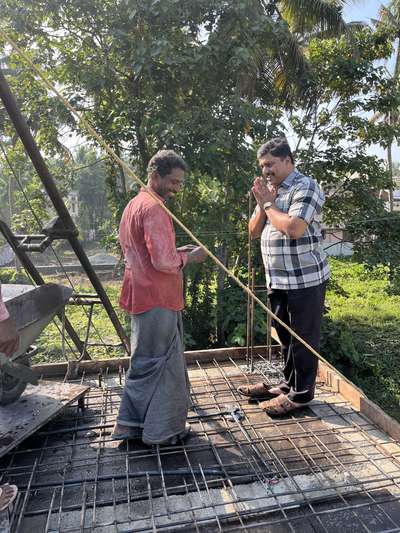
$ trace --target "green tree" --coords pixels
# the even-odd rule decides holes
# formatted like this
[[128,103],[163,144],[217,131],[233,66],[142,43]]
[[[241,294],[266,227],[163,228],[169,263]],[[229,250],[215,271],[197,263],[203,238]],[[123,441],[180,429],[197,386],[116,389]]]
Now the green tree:
[[[395,63],[394,70],[392,74],[392,79],[397,83],[399,82],[400,68],[400,2],[397,0],[391,0],[387,6],[381,6],[379,15],[381,19],[374,21],[378,28],[382,28],[390,33],[394,42],[395,50]],[[373,121],[383,120],[390,125],[399,126],[399,111],[397,107],[393,107],[385,113],[376,112],[372,118]],[[393,177],[393,162],[392,158],[393,144],[395,140],[395,135],[387,145],[387,160],[388,168],[391,178]],[[389,187],[389,201],[390,211],[393,211],[393,187]]]
[[[285,132],[283,113],[288,108],[294,129],[311,145],[311,149],[298,153],[305,164],[310,161],[309,169],[328,186],[341,185],[347,178],[359,155],[363,156],[361,170],[366,187],[375,188],[375,181],[384,182],[381,166],[374,158],[368,159],[360,148],[344,159],[341,144],[349,135],[355,140],[361,128],[355,128],[357,109],[350,109],[353,119],[330,132],[317,131],[319,137],[325,135],[325,150],[315,151],[317,135],[310,130],[310,109],[322,121],[325,113],[315,111],[314,100],[323,105],[332,125],[339,115],[331,112],[330,106],[340,90],[345,93],[347,107],[367,83],[362,68],[373,70],[373,60],[389,46],[382,36],[382,52],[376,42],[370,55],[360,39],[361,52],[347,40],[319,40],[312,49],[312,37],[347,31],[340,14],[343,2],[324,1],[172,0],[69,1],[53,0],[0,0],[2,15],[14,37],[64,90],[72,103],[81,110],[117,153],[128,159],[143,178],[150,154],[163,147],[174,148],[184,156],[190,166],[186,189],[174,206],[176,213],[229,266],[236,269],[246,261],[248,191],[255,172],[255,147],[270,136]],[[76,128],[68,112],[37,83],[15,55],[10,53],[9,65],[16,73],[10,79],[25,113],[36,129],[39,144],[46,153],[68,156],[60,135],[60,127]],[[207,329],[208,342],[224,342],[225,329],[221,312],[227,280],[208,263],[197,270],[193,268],[187,275],[189,314],[193,323],[192,338],[204,344]],[[129,197],[136,192],[119,169],[108,162],[112,206],[116,222]],[[356,209],[331,202],[331,219],[348,221],[369,197],[367,193],[358,200],[355,190],[351,197]],[[350,87],[334,87],[339,83],[328,71],[333,65],[339,77],[347,66],[352,76]],[[334,53],[341,53],[346,46],[355,50],[335,63]],[[381,140],[383,130],[370,127],[367,134]],[[199,286],[206,279],[207,286],[204,290]],[[359,98],[358,111],[363,104]]]
[[84,147],[80,147],[75,157],[75,167],[73,171],[74,178],[72,187],[78,193],[79,209],[79,215],[77,224],[83,235],[88,235],[89,232],[94,232],[98,235],[105,231],[110,221],[111,215],[108,205],[107,198],[107,186],[108,170],[104,158],[94,151],[87,151]]
[[371,116],[378,114],[386,116],[399,107],[400,97],[398,81],[387,74],[385,68],[376,66],[376,61],[388,58],[392,52],[392,33],[382,26],[375,30],[366,27],[352,36],[350,40],[345,37],[339,39],[311,40],[308,52],[314,75],[315,97],[313,106],[306,110],[301,109],[291,117],[291,122],[299,137],[298,156],[305,171],[313,175],[323,184],[328,195],[325,212],[325,223],[334,227],[343,227],[350,231],[354,246],[355,257],[371,266],[383,263],[390,267],[393,287],[398,286],[398,269],[394,266],[400,263],[399,217],[396,213],[388,214],[379,193],[383,189],[392,189],[391,174],[382,160],[369,154],[369,148],[373,143],[388,148],[399,133],[399,123],[371,121]]

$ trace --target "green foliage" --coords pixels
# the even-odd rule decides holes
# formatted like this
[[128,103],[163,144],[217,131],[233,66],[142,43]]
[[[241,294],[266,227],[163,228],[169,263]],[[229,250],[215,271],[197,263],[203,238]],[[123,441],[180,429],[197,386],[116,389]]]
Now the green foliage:
[[[400,294],[400,269],[398,265],[400,254],[400,243],[399,239],[400,223],[400,218],[399,214],[395,212],[391,213],[386,213],[380,218],[369,217],[361,222],[354,222],[351,227],[351,231],[357,236],[354,249],[356,259],[367,264],[370,271],[378,267],[383,278],[388,280],[388,285],[387,290],[394,294]],[[382,265],[386,266],[383,270]]]
[[361,361],[361,356],[355,345],[350,327],[345,321],[334,321],[326,314],[322,324],[322,332],[321,353],[328,354],[330,362],[336,367],[342,370],[350,372],[350,376],[355,372],[360,371]]
[[0,283],[21,284],[29,284],[30,280],[28,276],[23,271],[17,270],[13,268],[0,268]]
[[[39,349],[38,353],[34,359],[34,363],[51,362],[63,361],[65,358],[62,353],[61,332],[61,324],[59,319],[55,318],[53,322],[47,326],[40,336],[35,342]],[[112,325],[104,308],[100,305],[96,305],[94,309],[90,338],[91,342],[103,343],[118,344],[120,341]],[[66,315],[81,339],[85,338],[88,319],[88,311],[82,306],[66,306]],[[129,317],[122,310],[118,308],[118,301],[120,289],[120,283],[112,282],[107,282],[106,287],[107,293],[118,315],[128,334],[130,330]],[[101,359],[113,357],[121,357],[126,354],[122,349],[100,346],[95,348],[91,348],[90,352],[95,359]],[[76,350],[67,336],[66,349],[66,357],[74,360],[77,356]],[[87,283],[79,284],[79,280],[73,280],[77,292],[92,292],[91,286]],[[60,283],[60,280],[50,278],[46,281],[52,281]]]
[[310,91],[314,94],[314,101],[307,110],[302,107],[291,116],[291,123],[299,137],[299,146],[297,153],[300,168],[323,184],[327,197],[324,212],[324,223],[329,227],[347,228],[354,246],[355,258],[373,267],[383,262],[391,268],[393,281],[399,277],[393,266],[400,262],[399,215],[387,213],[380,191],[394,187],[390,175],[382,161],[370,154],[370,145],[377,143],[387,148],[400,132],[397,123],[377,122],[371,119],[373,115],[385,115],[400,106],[400,93],[397,80],[389,78],[384,66],[377,66],[376,62],[389,57],[392,51],[391,33],[381,26],[376,30],[367,27],[337,39],[311,39],[307,50],[313,75]]
[[[231,279],[228,279],[223,288],[223,296],[220,301],[221,309],[221,313],[223,317],[223,326],[227,334],[227,344],[230,346],[245,346],[247,337],[247,297],[241,288],[236,285]],[[254,307],[254,344],[265,344],[266,338],[266,320],[265,313],[257,303]],[[245,272],[243,270],[237,273],[242,282],[247,284],[248,280]],[[256,294],[262,301],[266,301],[266,293],[264,288],[262,293]],[[264,284],[264,275],[262,269],[259,269],[259,275],[262,285]]]
[[[324,217],[325,223],[332,227],[351,224],[356,220],[365,218],[367,213],[372,218],[385,214],[383,203],[379,197],[379,190],[393,186],[389,176],[381,160],[367,153],[372,143],[379,143],[386,147],[396,133],[396,129],[384,123],[376,124],[370,120],[370,112],[386,112],[389,107],[398,106],[400,95],[397,85],[385,75],[384,67],[377,67],[374,62],[391,54],[391,43],[388,35],[366,28],[347,38],[321,40],[317,39],[310,41],[308,52],[313,71],[314,103],[306,112],[294,113],[292,124],[300,139],[300,147],[297,153],[303,169],[322,183],[329,194],[326,204]],[[353,226],[350,231],[358,237]]]
[[103,159],[94,151],[88,151],[82,146],[76,154],[75,161],[73,188],[78,193],[79,207],[79,215],[77,224],[83,235],[87,235],[90,230],[102,233],[109,233],[111,219],[111,215],[107,201],[107,185],[108,169]]
[[399,403],[400,399],[400,369],[398,352],[400,295],[388,295],[388,276],[387,267],[380,265],[372,269],[366,269],[363,264],[351,261],[330,259],[334,280],[343,290],[343,294],[328,289],[327,297],[328,311],[323,328],[323,341],[321,353],[358,385],[375,401],[391,414],[400,419]]
[[215,277],[211,269],[204,265],[192,265],[185,270],[185,282],[186,304],[183,313],[185,340],[185,344],[188,349],[210,346],[215,342],[215,307],[216,303],[215,294]]

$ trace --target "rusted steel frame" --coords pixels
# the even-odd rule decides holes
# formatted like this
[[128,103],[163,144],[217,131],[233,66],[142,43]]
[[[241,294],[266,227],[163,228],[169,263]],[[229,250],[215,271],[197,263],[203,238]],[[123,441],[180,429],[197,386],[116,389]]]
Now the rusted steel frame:
[[[19,243],[15,238],[11,230],[6,223],[0,220],[0,230],[4,237],[15,253],[22,265],[29,275],[37,285],[44,285],[45,281],[29,257],[23,249],[19,248]],[[59,312],[57,315],[61,321],[65,320],[65,329],[80,354],[83,352],[84,344],[81,340],[67,317],[63,318],[63,313]],[[87,351],[85,351],[85,358],[90,359],[90,357]]]
[[76,298],[75,295],[72,295],[70,301],[69,300],[69,305],[76,305],[81,306],[83,305],[92,306],[96,304],[102,304],[101,300],[95,299],[90,299]]
[[18,239],[19,245],[19,249],[22,249],[26,251],[35,252],[42,252],[48,248],[52,242],[52,238],[48,236],[44,235],[21,235],[15,234],[14,236],[17,241]]
[[[249,367],[250,361],[250,340],[251,332],[250,334],[251,327],[250,312],[251,303],[251,299],[250,294],[247,294],[247,298],[246,317],[247,321],[246,326],[246,362]],[[249,227],[248,230],[248,257],[247,266],[248,286],[250,287],[251,280],[252,260],[251,237]],[[248,208],[248,226],[249,224],[252,212],[252,194],[249,190],[248,197],[249,195]]]
[[91,326],[92,325],[93,309],[94,305],[93,302],[90,306],[88,320],[85,337],[84,344],[82,351],[81,356],[78,361],[81,361],[85,359],[85,354],[87,347],[89,339]]
[[[254,329],[255,307],[254,301],[255,300],[251,299],[250,306],[250,371],[253,372],[254,370],[254,337],[255,333]],[[255,268],[252,268],[251,273],[251,290],[254,294],[255,278]]]
[[69,230],[67,238],[71,246],[85,271],[95,290],[99,296],[114,327],[129,354],[129,342],[122,326],[108,297],[83,248],[77,237],[78,231],[60,194],[27,124],[23,116],[4,76],[0,68],[0,96],[14,126],[24,146],[26,151],[32,162],[42,183],[66,229]]

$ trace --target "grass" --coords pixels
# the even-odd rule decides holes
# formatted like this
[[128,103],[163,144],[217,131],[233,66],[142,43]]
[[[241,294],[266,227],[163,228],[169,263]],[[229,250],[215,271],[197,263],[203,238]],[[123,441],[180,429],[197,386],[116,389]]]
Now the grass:
[[[33,363],[52,362],[64,360],[61,347],[61,338],[60,333],[61,323],[57,318],[45,329],[35,343],[39,348],[39,353],[33,358]],[[92,319],[92,323],[89,342],[116,344],[120,342],[119,338],[114,329],[103,306],[99,305],[95,305]],[[89,310],[89,306],[66,306],[66,316],[69,320],[81,339],[85,339]],[[105,284],[107,293],[123,325],[128,329],[128,323],[126,314],[119,308],[118,303],[120,288],[120,281],[110,281]],[[122,348],[109,348],[95,347],[88,350],[93,359],[100,359],[122,356],[126,354]],[[76,292],[94,292],[89,284],[76,277],[73,281]],[[73,353],[75,349],[68,337],[68,345],[66,342],[66,356],[72,359],[76,359],[76,353]],[[58,279],[50,278],[46,280],[67,284]]]
[[332,259],[331,263],[333,283],[327,294],[327,304],[329,309],[324,326],[324,355],[343,371],[354,382],[363,389],[370,399],[376,402],[391,415],[400,420],[400,356],[399,349],[400,327],[400,296],[390,294],[387,273],[382,267],[369,271],[362,265],[350,261]]

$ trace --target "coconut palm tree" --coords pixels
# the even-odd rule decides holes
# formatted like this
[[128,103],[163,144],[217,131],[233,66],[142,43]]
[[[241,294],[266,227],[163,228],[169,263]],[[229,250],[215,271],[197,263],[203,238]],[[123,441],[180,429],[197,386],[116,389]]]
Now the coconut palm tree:
[[[305,50],[311,37],[319,36],[330,37],[351,32],[354,28],[354,24],[347,24],[343,19],[342,10],[347,0],[255,0],[247,2],[250,17],[254,19],[267,16],[271,22],[268,42],[257,42],[252,49],[252,58],[246,71],[242,73],[239,81],[241,92],[252,96],[261,89],[261,96],[269,96],[274,93],[285,96],[291,95],[293,91],[302,93],[307,86],[309,75]],[[221,23],[221,33],[226,35],[234,21],[227,18]],[[250,43],[252,37],[246,28],[240,28],[242,41]]]
[[278,0],[269,3],[274,5],[275,10],[290,26],[291,31],[296,34],[313,34],[317,32],[326,34],[327,36],[336,35],[347,31],[348,27],[342,16],[342,10],[347,1],[343,0]]

